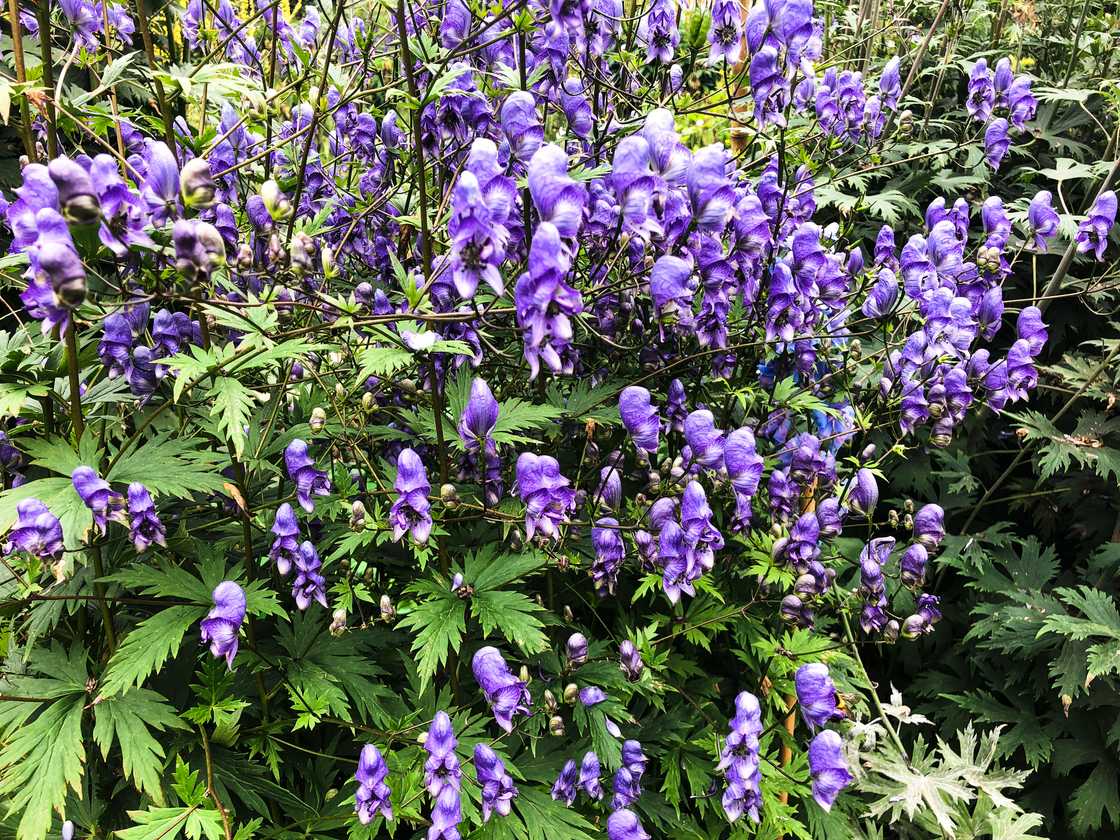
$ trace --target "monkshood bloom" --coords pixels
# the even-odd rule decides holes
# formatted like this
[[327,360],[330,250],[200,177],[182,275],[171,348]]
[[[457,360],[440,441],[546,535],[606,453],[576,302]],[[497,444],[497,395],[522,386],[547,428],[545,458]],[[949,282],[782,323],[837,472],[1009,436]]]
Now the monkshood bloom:
[[991,73],[987,65],[986,59],[980,58],[970,72],[967,92],[966,107],[969,114],[979,122],[986,123],[990,117],[994,103],[995,93]]
[[[755,53],[750,62],[748,71],[754,102],[754,117],[763,126],[770,124],[784,126],[786,122],[784,111],[790,99],[789,81],[786,76],[777,50],[768,43]],[[751,23],[748,19],[748,38]]]
[[743,32],[742,5],[736,0],[714,0],[712,8],[711,21],[708,34],[708,41],[710,45],[709,64],[715,64],[722,60],[737,63],[741,60]]
[[907,638],[914,638],[920,635],[931,632],[935,623],[941,619],[942,615],[939,607],[940,599],[936,596],[928,594],[923,594],[918,596],[917,605],[917,612],[904,620],[902,627],[902,635]]
[[618,459],[611,457],[607,465],[603,466],[600,471],[600,483],[595,495],[595,500],[610,510],[617,510],[621,502],[622,490],[621,476]]
[[607,699],[606,693],[599,686],[587,686],[579,691],[579,698],[582,705],[586,707],[591,707],[603,702]]
[[389,522],[393,530],[393,539],[398,542],[405,533],[409,532],[413,540],[421,545],[427,543],[433,524],[430,512],[431,505],[428,496],[431,489],[424,464],[414,450],[406,447],[397,457],[397,475],[393,486],[398,494],[390,509]]
[[480,281],[485,281],[496,295],[502,295],[504,288],[499,268],[505,257],[505,250],[509,235],[503,224],[493,218],[490,208],[484,198],[477,179],[470,171],[463,171],[460,175],[452,192],[450,217],[448,230],[451,240],[449,259],[452,270],[452,279],[460,296],[468,300],[473,298]]
[[624,808],[613,811],[608,819],[607,830],[609,840],[650,840],[650,835],[646,832],[637,816],[633,811]]
[[694,267],[693,262],[671,255],[666,255],[657,259],[652,268],[649,281],[652,300],[659,314],[671,322],[675,320],[681,328],[688,328],[692,322],[692,306],[697,284],[692,276]]
[[160,228],[179,216],[179,170],[174,155],[166,144],[161,141],[155,141],[148,146],[146,157],[146,174],[141,189],[141,195],[146,204],[151,215],[152,224]]
[[107,518],[119,512],[123,504],[123,499],[112,491],[108,482],[103,479],[90,467],[83,465],[75,468],[72,474],[72,485],[82,501],[93,513],[94,528],[102,534],[106,531]]
[[763,458],[757,453],[754,435],[750,428],[744,427],[733,431],[727,437],[724,445],[723,460],[736,500],[735,526],[736,530],[744,530],[749,526],[752,516],[751,500],[758,490],[764,466]]
[[619,647],[620,661],[620,669],[626,676],[629,681],[633,682],[638,680],[641,676],[644,669],[644,665],[640,653],[632,642],[627,639],[622,642]]
[[872,539],[861,552],[859,558],[861,574],[860,592],[866,598],[861,617],[861,626],[865,633],[870,634],[881,631],[888,621],[886,610],[887,603],[885,581],[881,568],[887,563],[896,541],[890,537]]
[[746,812],[756,824],[760,820],[758,808],[762,805],[759,747],[759,738],[763,732],[760,703],[753,694],[743,691],[735,699],[735,713],[730,722],[730,731],[721,754],[721,759],[715,770],[724,772],[728,785],[723,794],[722,803],[729,822],[735,822]]
[[428,757],[425,763],[425,786],[435,801],[431,817],[432,822],[428,832],[428,840],[459,840],[458,826],[462,820],[460,796],[461,778],[461,767],[455,751],[458,742],[455,737],[451,721],[446,712],[440,710],[436,714],[423,745]]
[[723,463],[725,444],[725,433],[716,427],[713,413],[706,409],[700,409],[690,413],[684,420],[684,431],[688,452],[683,454],[697,464],[708,469],[718,470]]
[[637,32],[638,40],[646,45],[646,63],[658,62],[664,65],[672,64],[675,49],[680,44],[680,35],[676,23],[677,11],[673,0],[652,0],[648,13],[640,20]]
[[573,331],[570,319],[583,311],[582,295],[565,281],[571,265],[571,253],[562,240],[560,229],[547,222],[542,222],[536,229],[530,249],[528,271],[523,273],[516,284],[514,298],[517,320],[523,334],[523,354],[530,367],[530,380],[538,375],[541,360],[554,373],[571,373],[575,364],[571,343]]
[[539,120],[533,94],[526,91],[514,91],[505,99],[500,112],[500,121],[514,157],[522,163],[528,163],[542,146],[544,130]]
[[300,545],[294,560],[297,574],[293,581],[292,593],[298,607],[301,611],[306,610],[312,600],[318,601],[323,607],[327,607],[325,580],[321,573],[321,561],[313,544],[309,541],[304,541]]
[[464,477],[471,475],[482,484],[486,502],[490,505],[496,505],[502,496],[501,465],[496,443],[492,436],[500,413],[500,408],[487,383],[480,378],[474,378],[468,400],[457,426],[458,432],[466,451],[464,463]]
[[1026,74],[1015,77],[1008,91],[1008,103],[1009,117],[1012,124],[1018,131],[1024,131],[1026,122],[1034,118],[1038,103],[1031,90],[1032,80]]
[[282,576],[286,576],[290,571],[292,563],[296,561],[299,548],[298,536],[299,532],[299,524],[289,503],[284,503],[277,510],[271,532],[277,536],[271,547],[269,555],[270,560],[275,563],[278,573]]
[[1040,354],[1048,338],[1048,332],[1045,324],[1042,320],[1042,314],[1039,308],[1035,306],[1024,307],[1018,316],[1016,326],[1018,339],[1026,341],[1031,355],[1036,356]]
[[[528,184],[531,196],[542,221],[552,224],[561,237],[573,239],[578,235],[588,198],[587,187],[568,176],[568,156],[558,145],[546,144],[540,147],[528,163]],[[534,235],[534,244],[540,233],[539,228]],[[543,258],[547,260],[552,255],[544,254]]]
[[596,557],[591,567],[591,573],[597,595],[601,598],[614,594],[620,568],[625,555],[625,548],[617,520],[610,517],[601,517],[592,529],[592,543],[596,552]]
[[63,216],[67,222],[78,225],[94,224],[100,218],[100,208],[95,189],[89,173],[83,166],[65,156],[59,156],[48,163],[48,174],[58,190],[58,204]]
[[477,780],[482,790],[482,813],[484,823],[488,822],[494,812],[501,816],[509,816],[512,800],[517,797],[518,791],[499,756],[487,744],[479,743],[475,746],[473,758],[476,770]]
[[588,797],[595,801],[602,800],[605,794],[600,780],[601,766],[598,757],[593,751],[588,751],[584,756],[581,762],[579,771],[578,784],[579,789],[583,790]]
[[9,555],[16,551],[28,553],[42,559],[52,558],[61,553],[63,536],[60,522],[40,500],[35,498],[26,498],[16,504],[17,521],[8,535],[8,540],[4,546],[4,554]]
[[714,553],[724,547],[723,537],[713,523],[713,512],[707,501],[702,485],[696,481],[691,481],[686,485],[681,502],[681,526],[685,536],[687,565],[686,578],[692,583],[714,567]]
[[928,550],[920,543],[914,543],[905,550],[900,561],[900,579],[906,585],[912,587],[919,587],[924,584],[928,559]]
[[622,765],[616,773],[612,783],[614,794],[612,801],[612,807],[617,809],[627,807],[637,801],[642,794],[641,779],[644,774],[648,760],[642,751],[641,744],[635,740],[628,740],[623,743],[622,752]]
[[581,633],[576,632],[571,635],[566,643],[566,652],[570,665],[579,665],[585,663],[588,657],[588,639]]
[[246,596],[241,587],[234,581],[222,581],[212,592],[213,607],[201,624],[201,639],[203,643],[209,642],[211,654],[216,658],[225,658],[230,669],[238,649],[238,633],[246,612]]
[[513,717],[518,714],[528,714],[530,698],[526,685],[511,672],[500,652],[495,647],[487,646],[479,649],[472,658],[472,669],[476,680],[484,693],[500,727],[507,732],[511,732],[513,727]]
[[880,78],[879,87],[883,106],[891,110],[896,110],[901,96],[900,65],[900,58],[894,57],[884,67]]
[[873,472],[867,468],[861,468],[857,472],[851,485],[848,501],[851,508],[870,517],[873,513],[879,498],[878,486]]
[[914,516],[914,538],[929,551],[933,551],[939,546],[945,535],[944,520],[944,511],[938,504],[929,503],[919,509]]
[[900,296],[899,284],[895,272],[885,267],[879,271],[876,281],[861,308],[862,314],[869,318],[880,319],[887,316],[894,308]]
[[853,780],[843,756],[843,743],[839,734],[832,730],[823,730],[814,737],[809,748],[809,761],[813,798],[824,810],[829,811],[840,792]]
[[822,663],[810,663],[800,667],[795,674],[795,686],[798,702],[805,720],[811,730],[822,728],[832,721],[844,719],[845,715],[838,707],[838,701],[836,689],[826,665]]
[[303,440],[295,439],[286,447],[284,455],[288,477],[296,484],[297,498],[302,508],[309,513],[314,511],[315,504],[310,495],[328,495],[332,486],[326,472],[315,469],[314,460],[308,455],[308,446]]
[[1059,217],[1052,205],[1052,197],[1050,191],[1041,190],[1033,198],[1028,209],[1028,220],[1031,231],[1034,237],[1034,243],[1037,250],[1046,253],[1048,242],[1057,235],[1059,227]]
[[151,496],[145,485],[139,482],[131,482],[127,491],[128,507],[128,524],[131,540],[137,553],[143,553],[153,543],[166,547],[166,529],[157,516]]
[[693,223],[702,230],[710,233],[721,234],[731,217],[737,197],[727,177],[727,152],[721,144],[713,144],[697,151],[689,165],[686,181],[693,214]]
[[561,475],[558,462],[550,456],[538,456],[532,453],[521,453],[516,464],[516,478],[519,495],[526,507],[525,522],[527,540],[539,532],[544,538],[555,539],[559,537],[558,525],[568,521],[568,513],[573,509],[575,502],[575,490],[571,488],[569,480]]
[[994,170],[998,170],[1000,165],[1010,146],[1010,139],[1008,134],[1009,126],[1008,121],[1003,118],[996,118],[989,123],[985,131],[984,139],[985,147],[985,157],[988,163]]
[[85,270],[74,244],[66,221],[57,211],[48,206],[35,212],[34,223],[38,235],[28,252],[31,273],[35,281],[53,294],[53,304],[59,307],[72,308],[79,305],[86,297]]
[[380,751],[373,744],[367,744],[362,748],[355,777],[358,782],[358,787],[355,793],[355,810],[362,825],[368,825],[378,812],[388,821],[392,821],[393,815],[390,799],[391,790],[385,781],[388,775],[388,768]]
[[578,769],[575,761],[570,759],[563,766],[558,777],[551,790],[551,799],[559,801],[563,801],[569,808],[574,802],[577,795]]
[[1097,196],[1085,220],[1079,225],[1075,238],[1077,253],[1087,253],[1092,251],[1098,261],[1102,260],[1107,243],[1109,233],[1116,220],[1117,210],[1117,197],[1115,191],[1109,190]]
[[658,441],[661,422],[657,409],[651,403],[650,391],[640,386],[628,386],[621,392],[619,400],[619,410],[623,424],[637,448],[649,453],[655,453],[658,448]]

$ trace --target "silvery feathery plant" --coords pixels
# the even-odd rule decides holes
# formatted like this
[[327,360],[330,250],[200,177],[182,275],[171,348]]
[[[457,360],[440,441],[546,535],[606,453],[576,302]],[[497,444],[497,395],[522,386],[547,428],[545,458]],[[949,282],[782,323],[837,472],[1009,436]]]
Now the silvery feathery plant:
[[[1003,411],[1028,399],[1049,334],[1039,306],[1005,307],[1002,289],[1021,262],[1060,235],[1051,194],[934,198],[920,227],[895,226],[893,201],[865,194],[858,215],[818,206],[816,195],[910,162],[893,144],[913,132],[913,74],[898,55],[850,64],[824,25],[834,9],[796,0],[679,9],[672,0],[523,3],[217,4],[194,0],[154,18],[147,6],[43,1],[34,15],[10,15],[24,159],[4,206],[13,315],[3,341],[5,635],[0,765],[7,823],[19,838],[115,832],[124,840],[305,835],[556,838],[853,836],[862,821],[897,816],[895,784],[915,825],[952,835],[966,820],[996,820],[955,800],[1012,808],[1000,790],[1019,781],[992,769],[992,739],[938,747],[946,787],[916,798],[896,768],[934,772],[922,740],[908,751],[863,662],[871,650],[934,633],[943,608],[928,579],[946,536],[944,510],[932,501],[884,514],[878,492],[910,448],[947,446],[967,415]],[[1031,78],[1006,59],[969,74],[965,134],[928,156],[967,154],[994,171],[1028,134],[1037,105]],[[1101,190],[1068,246],[1101,259],[1117,213],[1114,193]],[[685,132],[712,110],[729,119],[726,142],[696,143]]]

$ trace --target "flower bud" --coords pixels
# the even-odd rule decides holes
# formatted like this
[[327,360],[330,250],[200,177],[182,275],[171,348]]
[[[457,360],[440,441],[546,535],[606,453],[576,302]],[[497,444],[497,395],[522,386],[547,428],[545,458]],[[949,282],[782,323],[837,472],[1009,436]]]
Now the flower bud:
[[281,190],[276,180],[269,179],[261,185],[260,194],[266,209],[274,220],[279,221],[289,218],[294,211],[291,202]]
[[385,622],[392,621],[395,616],[396,611],[389,595],[383,594],[380,599],[379,607],[381,620]]
[[327,420],[326,412],[322,407],[316,406],[312,411],[309,421],[309,426],[312,433],[317,433],[323,429]]
[[449,482],[441,486],[440,491],[440,498],[448,508],[454,509],[458,507],[459,503],[459,498],[455,486]]
[[215,203],[216,185],[212,176],[209,162],[202,158],[194,158],[184,164],[180,174],[180,191],[184,204],[190,208],[199,209],[211,207]]
[[351,530],[358,531],[364,530],[366,521],[367,512],[361,500],[355,500],[351,506],[351,515],[349,523]]
[[237,255],[235,259],[235,266],[239,271],[246,272],[252,269],[253,265],[253,255],[252,250],[246,243],[239,246]]
[[780,607],[780,616],[783,621],[796,624],[800,622],[803,605],[802,600],[795,595],[791,594],[783,597]]
[[898,528],[900,523],[900,519],[898,511],[894,509],[891,509],[888,514],[888,524],[893,528]]
[[58,198],[62,213],[67,222],[80,225],[94,224],[100,219],[100,208],[93,182],[91,176],[83,166],[63,155],[51,161],[48,165],[48,174],[58,190]]
[[862,358],[862,345],[859,339],[852,339],[849,343],[848,348],[849,356],[854,360],[858,360]]
[[868,444],[861,452],[860,460],[864,463],[874,458],[877,448],[875,444]]
[[914,614],[906,618],[901,629],[901,634],[904,638],[911,639],[915,638],[925,632],[928,626],[928,622],[926,618],[918,614]]
[[546,709],[550,715],[554,715],[558,711],[559,706],[554,694],[548,688],[543,693],[543,701]]
[[574,615],[569,605],[565,604],[562,613],[565,621],[569,623],[574,622]]
[[908,530],[912,530],[914,526],[914,520],[912,515],[908,514],[904,517],[902,522],[904,529]]
[[559,737],[564,735],[565,731],[563,718],[558,715],[553,715],[549,721],[549,728],[550,734]]
[[362,395],[361,405],[363,410],[368,413],[374,408],[374,398],[372,392],[367,391]]
[[570,665],[579,665],[585,663],[588,657],[588,639],[581,633],[576,632],[571,635],[567,641],[566,646],[566,651]]
[[454,591],[459,590],[463,586],[464,582],[464,577],[462,573],[456,573],[453,577],[451,583],[451,589]]
[[519,672],[519,677],[521,682],[527,685],[532,681],[531,675],[527,666],[528,665],[522,665]]
[[75,829],[74,823],[70,820],[66,820],[63,824],[61,831],[62,840],[73,840]]
[[329,626],[329,632],[336,637],[342,635],[347,626],[347,614],[345,609],[339,608],[332,613],[332,620]]
[[573,704],[578,700],[579,692],[578,686],[574,683],[569,683],[564,687],[563,697],[564,701],[569,704]]
[[346,388],[339,382],[335,384],[335,395],[338,400],[344,400],[346,396]]
[[912,498],[908,498],[904,500],[903,509],[908,514],[914,513],[915,509],[915,504]]
[[897,641],[899,637],[900,629],[898,621],[894,619],[888,621],[883,633],[885,639],[889,642],[893,643]]
[[320,264],[322,272],[325,278],[332,279],[338,275],[337,266],[334,257],[334,250],[329,246],[323,246],[320,252]]

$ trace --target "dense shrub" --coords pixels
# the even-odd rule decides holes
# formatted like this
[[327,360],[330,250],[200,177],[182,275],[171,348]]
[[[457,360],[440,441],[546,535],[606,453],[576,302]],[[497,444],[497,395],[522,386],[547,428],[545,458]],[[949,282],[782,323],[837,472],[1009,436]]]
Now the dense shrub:
[[[671,0],[480,4],[217,5],[201,0],[166,9],[76,0],[22,11],[10,21],[19,166],[5,200],[8,324],[2,343],[5,667],[0,682],[0,790],[8,805],[3,829],[20,838],[115,832],[126,840],[308,835],[555,838],[851,836],[1034,836],[1048,804],[1015,793],[1050,755],[1018,727],[1000,740],[989,694],[928,667],[942,627],[979,615],[955,678],[1007,670],[1006,654],[1033,656],[1034,672],[1014,675],[1027,698],[1050,661],[1086,660],[1053,673],[1069,709],[1093,679],[1110,680],[1120,619],[1107,595],[1060,578],[1053,556],[988,520],[988,505],[1034,449],[1011,450],[1005,477],[982,486],[967,464],[1014,417],[1040,446],[1042,478],[1076,464],[1115,478],[1100,446],[1090,462],[1082,437],[1112,433],[1104,416],[1063,432],[1072,401],[1048,415],[1027,408],[1051,334],[1042,311],[1065,290],[1094,300],[1076,277],[1107,258],[1117,201],[1101,166],[1030,157],[1087,148],[1080,122],[1055,127],[1056,105],[1096,101],[1067,78],[1040,86],[1021,51],[956,57],[966,39],[1013,31],[1007,12],[973,19],[944,3],[896,21],[871,2],[854,9],[792,0],[679,8]],[[1108,397],[1100,374],[1075,358],[1052,370],[1090,396]],[[1006,610],[1036,611],[1029,636],[1006,629]],[[913,713],[889,679],[938,699]],[[1087,568],[1101,576],[1116,554],[1105,549]],[[1072,824],[1081,831],[1101,824],[1082,808]],[[931,721],[958,730],[934,742]],[[1106,768],[1082,797],[1116,777]]]

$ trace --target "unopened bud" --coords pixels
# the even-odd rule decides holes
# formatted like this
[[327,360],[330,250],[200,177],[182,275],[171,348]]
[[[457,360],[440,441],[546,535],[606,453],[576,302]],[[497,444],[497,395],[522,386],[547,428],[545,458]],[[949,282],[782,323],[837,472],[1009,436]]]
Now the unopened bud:
[[239,246],[237,255],[235,259],[235,266],[238,270],[243,272],[251,270],[253,266],[253,255],[252,250],[246,243]]
[[367,512],[361,500],[355,500],[351,506],[351,515],[349,523],[351,529],[355,531],[360,531],[364,529],[365,525]]
[[380,599],[379,607],[381,620],[385,622],[389,622],[395,617],[396,611],[391,599],[389,595],[383,594]]
[[550,734],[559,737],[564,735],[565,731],[563,718],[558,715],[553,715],[549,721],[549,728]]
[[579,692],[578,687],[575,683],[570,683],[564,687],[563,697],[564,701],[569,704],[573,704],[578,700]]
[[332,613],[332,620],[329,626],[329,632],[334,636],[341,636],[346,629],[347,625],[347,614],[345,609],[339,608]]
[[531,683],[532,679],[527,665],[522,665],[519,672],[520,681],[527,685]]
[[440,491],[440,495],[441,499],[447,507],[454,509],[459,506],[459,498],[455,486],[449,482],[441,486]]
[[908,530],[912,530],[914,526],[914,521],[912,515],[908,514],[903,518],[903,525],[904,529]]
[[309,425],[311,432],[316,433],[323,429],[327,420],[326,412],[322,407],[316,406],[312,411],[309,421]]
[[289,218],[294,210],[291,202],[283,192],[275,180],[270,179],[261,184],[260,193],[266,209],[274,220],[279,221]]
[[212,176],[209,162],[202,158],[194,158],[184,164],[180,172],[180,191],[184,203],[188,208],[201,209],[210,207],[215,203],[216,185]]
[[888,513],[888,524],[893,528],[898,528],[900,523],[900,519],[898,511],[892,508]]
[[374,408],[374,397],[372,392],[367,391],[362,395],[361,405],[363,410],[368,413]]
[[915,504],[912,498],[907,498],[904,502],[903,506],[905,513],[912,514],[915,510]]
[[570,623],[574,621],[574,615],[569,605],[564,605],[562,613],[565,621]]
[[543,693],[543,701],[546,709],[550,715],[554,715],[558,710],[559,706],[554,694],[547,688]]

